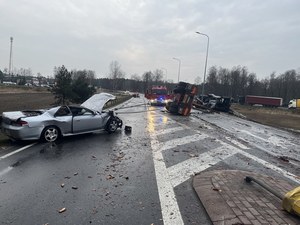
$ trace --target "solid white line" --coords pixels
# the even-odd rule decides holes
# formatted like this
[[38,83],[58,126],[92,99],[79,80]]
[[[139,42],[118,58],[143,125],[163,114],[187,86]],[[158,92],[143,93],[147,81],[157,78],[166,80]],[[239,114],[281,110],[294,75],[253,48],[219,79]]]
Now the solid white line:
[[36,142],[29,145],[23,147],[7,154],[3,156],[0,157],[0,160],[4,159],[13,155],[26,149],[31,147],[36,144],[36,143]]
[[175,194],[172,186],[168,178],[169,178],[166,166],[163,160],[162,152],[158,151],[154,151],[153,154],[155,171],[158,190],[163,219],[164,225],[175,225],[173,224],[179,225],[184,224],[181,215]]
[[[157,139],[155,131],[150,132],[151,144],[154,166],[159,197],[163,220],[164,225],[184,225],[184,224],[179,208],[175,194],[172,185],[169,180],[168,172],[164,161],[162,153],[160,150],[160,144]],[[148,113],[148,120],[150,115]]]
[[237,153],[237,149],[235,147],[231,146],[232,147],[226,146],[221,146],[219,147],[214,149],[207,152],[201,154],[197,157],[194,157],[177,164],[170,167],[168,169],[169,176],[170,176],[173,187],[175,187],[189,179],[191,176],[204,170],[233,155]]
[[244,130],[240,130],[240,132],[242,132],[251,136],[262,141],[266,143],[269,143],[267,139],[266,141],[266,139],[253,134],[251,132]]
[[201,140],[210,137],[205,134],[194,134],[194,135],[182,137],[182,138],[173,139],[168,141],[164,142],[162,148],[161,147],[160,151],[163,151],[174,148],[174,147],[179,146],[186,144],[187,144]]
[[232,143],[240,148],[245,150],[250,148],[248,148],[248,147],[239,142],[235,140],[230,137],[225,137],[226,139]]

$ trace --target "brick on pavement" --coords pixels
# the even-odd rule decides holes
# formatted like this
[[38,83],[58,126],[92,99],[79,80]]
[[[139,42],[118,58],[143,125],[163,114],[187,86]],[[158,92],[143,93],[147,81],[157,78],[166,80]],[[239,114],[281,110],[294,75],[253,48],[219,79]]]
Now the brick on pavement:
[[286,193],[296,187],[295,184],[290,183],[285,180],[278,179],[260,174],[250,172],[234,170],[215,170],[201,173],[195,176],[193,182],[193,186],[214,225],[248,225],[252,224],[254,225],[281,224],[300,225],[300,218],[290,214],[283,210],[281,206],[281,200],[254,182],[248,183],[243,179],[247,176],[251,176],[263,182],[284,195]]

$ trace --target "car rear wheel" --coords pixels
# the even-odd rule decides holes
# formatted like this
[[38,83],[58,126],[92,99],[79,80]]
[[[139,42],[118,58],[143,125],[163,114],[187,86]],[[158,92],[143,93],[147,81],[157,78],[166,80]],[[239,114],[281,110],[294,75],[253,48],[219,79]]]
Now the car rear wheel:
[[112,118],[107,122],[106,129],[106,131],[109,133],[113,133],[117,130],[118,126],[118,123],[116,119]]
[[43,138],[41,139],[47,142],[53,142],[57,140],[59,136],[59,131],[57,127],[53,126],[48,126],[50,127],[47,127],[43,130],[41,138]]

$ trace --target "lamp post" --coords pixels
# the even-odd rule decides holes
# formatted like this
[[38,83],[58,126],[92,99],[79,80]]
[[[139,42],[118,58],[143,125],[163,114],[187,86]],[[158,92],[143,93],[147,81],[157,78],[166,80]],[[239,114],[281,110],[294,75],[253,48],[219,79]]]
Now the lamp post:
[[206,58],[205,62],[204,77],[202,89],[202,102],[203,100],[204,93],[205,81],[206,74],[207,62],[208,57],[209,41],[209,36],[206,34],[198,32],[196,32],[197,34],[206,36],[208,40],[207,43]]
[[166,74],[166,83],[167,81],[167,69],[162,67],[162,68],[160,69],[165,70]]
[[179,84],[180,74],[181,60],[177,58],[173,57],[173,59],[178,61],[179,62],[178,75],[178,82]]

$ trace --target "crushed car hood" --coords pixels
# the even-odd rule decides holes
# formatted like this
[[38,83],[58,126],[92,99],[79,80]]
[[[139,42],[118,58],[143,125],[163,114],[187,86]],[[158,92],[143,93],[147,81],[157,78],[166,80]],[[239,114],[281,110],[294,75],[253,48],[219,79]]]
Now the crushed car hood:
[[96,94],[91,97],[88,99],[83,103],[80,105],[86,108],[91,109],[96,111],[101,112],[105,104],[106,103],[110,100],[114,100],[116,98],[115,96],[108,93],[99,93],[101,94]]

